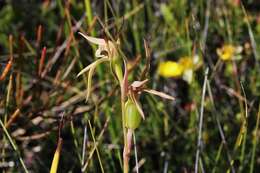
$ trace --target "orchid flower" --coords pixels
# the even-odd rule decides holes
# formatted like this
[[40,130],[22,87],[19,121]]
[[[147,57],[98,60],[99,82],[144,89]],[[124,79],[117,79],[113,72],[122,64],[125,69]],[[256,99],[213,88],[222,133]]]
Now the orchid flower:
[[125,107],[124,109],[125,113],[124,124],[127,129],[126,141],[124,149],[124,155],[123,153],[125,163],[124,166],[124,172],[128,172],[128,165],[132,142],[132,136],[135,129],[138,128],[141,122],[141,117],[145,120],[145,116],[140,103],[138,100],[139,96],[142,92],[147,92],[167,99],[174,100],[174,98],[173,97],[161,92],[155,90],[149,89],[146,88],[145,85],[148,81],[148,79],[146,79],[142,81],[134,81],[128,88],[128,99],[126,103],[125,102]]
[[[116,45],[111,41],[106,41],[105,39],[97,38],[85,35],[83,33],[79,32],[80,35],[82,36],[91,43],[94,44],[98,45],[98,49],[96,50],[95,55],[96,57],[100,58],[89,65],[83,69],[78,73],[77,77],[87,72],[88,72],[88,80],[87,89],[86,102],[88,99],[90,94],[92,78],[96,66],[104,62],[108,61],[114,64],[115,64],[114,60],[118,59],[118,53],[116,47]],[[114,68],[119,79],[122,75],[120,72],[120,68],[116,68],[115,69],[116,65],[113,65],[110,67]],[[119,41],[117,41],[117,44],[119,44]]]
[[143,119],[145,119],[145,116],[140,103],[138,100],[138,96],[143,92],[147,92],[147,93],[159,96],[163,98],[171,100],[175,100],[175,98],[162,92],[161,92],[151,89],[146,88],[145,86],[148,81],[148,79],[146,79],[142,81],[135,81],[129,86],[128,91],[128,97],[133,101],[136,106],[138,110],[138,111]]
[[[92,37],[79,33],[81,35],[87,40],[91,43],[98,45],[98,48],[95,53],[95,56],[99,58],[94,62],[89,65],[79,72],[78,77],[84,73],[88,72],[88,76],[87,93],[86,100],[88,100],[90,93],[92,77],[96,66],[106,61],[110,62],[110,66],[112,71],[116,78],[119,82],[121,90],[121,100],[122,120],[124,136],[124,150],[123,154],[124,162],[124,173],[128,172],[129,166],[129,155],[131,148],[132,136],[133,132],[139,125],[141,121],[141,117],[145,120],[145,116],[140,103],[139,102],[139,95],[143,92],[145,92],[159,96],[167,99],[174,100],[173,97],[161,92],[154,90],[145,88],[145,86],[148,81],[148,79],[141,81],[135,81],[130,85],[128,85],[128,74],[127,65],[126,61],[120,58],[118,51],[117,46],[120,42],[115,43],[111,41],[99,38]],[[149,57],[148,48],[146,44],[146,55]],[[123,69],[121,65],[124,63],[124,74],[122,73]],[[128,100],[126,102],[126,95]]]

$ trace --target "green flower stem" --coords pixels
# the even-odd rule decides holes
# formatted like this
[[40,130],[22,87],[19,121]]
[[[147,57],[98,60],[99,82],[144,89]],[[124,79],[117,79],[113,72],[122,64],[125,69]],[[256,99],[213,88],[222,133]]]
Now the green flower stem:
[[122,125],[124,138],[124,142],[123,159],[123,171],[124,173],[128,173],[129,165],[128,163],[129,159],[127,159],[126,151],[128,150],[127,143],[126,127],[125,124],[125,96],[126,98],[125,94],[125,90],[123,85],[121,81],[120,83],[121,93],[121,103],[122,119]]
[[117,79],[119,80],[121,96],[121,102],[122,120],[122,124],[124,139],[123,159],[123,171],[124,173],[128,173],[129,167],[129,156],[128,156],[126,151],[128,151],[127,134],[126,124],[125,119],[125,115],[126,109],[125,111],[126,96],[125,85],[122,73],[122,69],[118,67],[120,66],[118,65],[113,66],[116,67],[115,70]]

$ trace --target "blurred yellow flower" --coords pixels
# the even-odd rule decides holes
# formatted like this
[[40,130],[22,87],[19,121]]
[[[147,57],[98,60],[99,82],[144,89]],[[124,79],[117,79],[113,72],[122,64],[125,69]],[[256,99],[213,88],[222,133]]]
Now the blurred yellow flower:
[[235,46],[230,44],[226,44],[221,47],[222,48],[217,48],[217,54],[221,60],[226,61],[228,61],[234,59],[239,59],[242,57],[238,54],[242,52],[242,47],[240,46],[235,47]]
[[191,57],[185,56],[186,57],[181,57],[178,62],[179,62],[179,64],[185,69],[183,70],[192,69],[194,65],[193,60]]
[[200,57],[197,55],[193,55],[195,56],[185,56],[180,58],[178,62],[173,61],[169,61],[163,62],[159,64],[159,70],[158,68],[159,75],[160,75],[167,78],[172,77],[177,78],[181,78],[187,82],[190,83],[192,82],[193,75],[193,71],[194,71],[198,68],[201,63],[200,61]]
[[235,47],[233,45],[227,44],[229,45],[225,45],[221,48],[218,48],[217,51],[217,53],[220,59],[225,60],[223,61],[231,60],[234,55],[235,51]]
[[159,75],[160,75],[167,78],[170,77],[180,77],[182,75],[183,71],[184,70],[182,65],[177,62],[171,61],[165,61],[167,62],[163,62],[159,64]]

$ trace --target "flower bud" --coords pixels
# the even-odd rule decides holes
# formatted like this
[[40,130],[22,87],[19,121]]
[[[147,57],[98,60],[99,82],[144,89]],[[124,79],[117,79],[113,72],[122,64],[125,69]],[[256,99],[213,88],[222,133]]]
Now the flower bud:
[[141,120],[141,116],[136,106],[132,100],[130,99],[129,98],[125,105],[125,124],[127,128],[135,130],[133,129],[136,129],[138,127],[139,127]]

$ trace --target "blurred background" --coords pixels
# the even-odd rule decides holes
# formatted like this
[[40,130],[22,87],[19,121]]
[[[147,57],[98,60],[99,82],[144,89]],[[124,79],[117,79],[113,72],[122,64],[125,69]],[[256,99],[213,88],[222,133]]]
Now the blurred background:
[[[122,172],[123,135],[120,108],[120,91],[117,83],[110,72],[109,65],[105,63],[98,66],[93,77],[90,99],[85,103],[87,83],[86,76],[76,78],[77,74],[85,67],[97,59],[95,53],[97,46],[91,44],[77,33],[80,32],[99,38],[109,39],[106,30],[114,40],[120,39],[120,49],[128,60],[129,82],[139,80],[148,63],[150,67],[147,76],[149,80],[147,87],[164,92],[175,97],[173,102],[148,94],[142,94],[140,99],[146,118],[135,132],[137,153],[139,165],[139,172],[178,172],[189,173],[195,171],[196,153],[199,148],[200,156],[197,164],[199,172],[256,172],[260,169],[259,130],[260,62],[260,2],[256,0],[199,0],[195,1],[183,0],[163,0],[159,1],[145,0],[132,0],[128,1],[118,0],[41,0],[0,0],[0,118],[3,123],[0,129],[0,172],[23,172],[22,159],[29,172],[49,172],[59,136],[63,139],[58,172],[81,172],[82,167],[87,166],[83,172]],[[145,54],[144,39],[148,43],[151,53],[149,63]],[[135,154],[132,150],[130,164],[131,171],[135,172]]]

